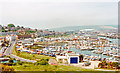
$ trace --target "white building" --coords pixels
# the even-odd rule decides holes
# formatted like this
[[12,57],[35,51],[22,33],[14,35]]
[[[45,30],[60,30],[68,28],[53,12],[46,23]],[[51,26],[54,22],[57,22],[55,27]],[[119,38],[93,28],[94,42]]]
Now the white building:
[[79,54],[75,53],[66,53],[67,59],[69,64],[74,64],[72,63],[78,64],[79,62]]
[[44,38],[42,37],[38,38],[36,38],[35,37],[34,42],[39,42],[44,41]]
[[67,56],[56,56],[56,60],[59,62],[66,63],[68,63],[67,58]]
[[60,62],[66,63],[67,62],[69,64],[78,64],[79,62],[79,54],[75,53],[66,53],[65,56],[56,56],[57,61]]
[[16,39],[16,35],[12,34],[11,35],[7,35],[6,38],[6,40],[11,41],[15,41]]
[[26,39],[18,41],[18,43],[20,43],[28,45],[32,45],[34,41],[34,40],[30,38],[31,39]]

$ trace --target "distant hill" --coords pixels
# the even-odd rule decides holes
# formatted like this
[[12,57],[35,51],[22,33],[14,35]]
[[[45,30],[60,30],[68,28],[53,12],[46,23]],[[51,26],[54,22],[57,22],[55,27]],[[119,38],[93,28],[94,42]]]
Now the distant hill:
[[85,29],[93,29],[101,31],[110,30],[117,30],[118,26],[119,25],[85,25],[81,26],[70,26],[57,28],[49,29],[50,30],[54,30],[59,32],[72,31],[77,31]]

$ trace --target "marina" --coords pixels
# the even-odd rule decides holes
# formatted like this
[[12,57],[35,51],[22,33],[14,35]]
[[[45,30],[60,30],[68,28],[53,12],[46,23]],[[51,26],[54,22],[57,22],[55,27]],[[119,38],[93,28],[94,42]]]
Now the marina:
[[12,1],[6,0],[0,1],[1,6],[0,8],[2,11],[0,15],[1,24],[0,25],[0,66],[1,64],[0,72],[22,72],[44,72],[51,72],[55,73],[62,72],[74,73],[79,72],[102,72],[106,71],[111,72],[111,71],[115,72],[115,73],[120,71],[120,35],[119,31],[120,31],[118,23],[119,17],[119,8],[120,2],[116,0],[61,0],[10,0]]
[[[18,46],[16,46],[16,48],[18,51],[30,53],[34,54],[38,54],[48,56],[54,57],[62,55],[65,56],[66,53],[75,53],[81,55],[85,56],[84,57],[84,59],[95,60],[100,60],[100,61],[104,59],[109,59],[111,61],[118,61],[119,63],[120,59],[119,52],[120,51],[118,47],[116,45],[118,44],[113,42],[117,42],[118,39],[114,39],[102,37],[99,37],[98,35],[97,39],[90,39],[90,36],[86,35],[84,37],[84,35],[82,36],[70,36],[68,40],[65,36],[65,38],[52,38],[52,41],[51,38],[43,38],[42,41],[43,42],[47,41],[47,43],[43,44],[41,44],[41,46],[44,45],[45,48],[44,48],[40,50],[39,48],[35,50],[35,49],[25,48],[25,46],[27,43],[27,47],[29,44],[32,45],[30,44],[34,45],[33,42],[28,42],[28,40],[25,44],[25,42],[23,39],[24,43],[22,43],[18,41]],[[54,45],[53,45],[54,43],[53,44],[49,44],[49,42],[54,42],[56,41],[58,42],[61,41],[67,42],[67,43],[61,46],[60,44]],[[90,41],[90,40],[94,40],[95,41]],[[109,42],[111,41],[112,43]]]

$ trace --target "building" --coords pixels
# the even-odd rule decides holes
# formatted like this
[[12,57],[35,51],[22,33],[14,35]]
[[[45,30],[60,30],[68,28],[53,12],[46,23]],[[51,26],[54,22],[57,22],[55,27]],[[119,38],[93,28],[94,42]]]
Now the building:
[[4,42],[5,41],[5,37],[0,37],[0,42]]
[[42,37],[38,38],[36,38],[35,37],[34,42],[43,42],[44,40],[44,38]]
[[1,37],[3,35],[9,35],[14,34],[15,35],[19,35],[19,33],[17,32],[0,32]]
[[66,53],[67,59],[69,64],[78,64],[79,62],[79,54],[75,53]]
[[78,64],[79,62],[79,54],[75,53],[66,53],[65,56],[56,56],[56,60],[59,62],[61,62],[71,64]]
[[59,62],[64,63],[68,63],[67,58],[67,56],[56,56],[56,60]]
[[6,40],[5,37],[0,37],[0,48],[2,44],[2,42],[4,42]]
[[31,38],[31,35],[17,35],[17,39],[20,39]]
[[7,35],[6,38],[7,41],[15,41],[16,39],[16,35],[12,34],[11,35]]
[[2,26],[0,24],[0,30],[2,30]]
[[18,41],[19,43],[26,44],[33,44],[34,40],[30,38],[28,39],[26,39]]

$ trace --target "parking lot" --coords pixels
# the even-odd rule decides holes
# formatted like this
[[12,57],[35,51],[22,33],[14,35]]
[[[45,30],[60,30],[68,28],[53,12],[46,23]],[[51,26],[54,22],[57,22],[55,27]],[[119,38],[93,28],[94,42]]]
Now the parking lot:
[[91,65],[87,66],[83,66],[83,65],[85,62],[77,64],[70,64],[73,66],[85,68],[90,69],[95,69],[98,65],[100,62],[101,61],[90,61],[91,63]]

